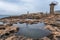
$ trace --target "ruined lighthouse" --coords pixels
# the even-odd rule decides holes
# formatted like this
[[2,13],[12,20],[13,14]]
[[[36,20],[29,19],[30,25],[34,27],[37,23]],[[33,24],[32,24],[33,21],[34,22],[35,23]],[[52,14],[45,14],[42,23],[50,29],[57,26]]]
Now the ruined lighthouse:
[[54,7],[58,4],[53,2],[50,4],[50,14],[54,14]]

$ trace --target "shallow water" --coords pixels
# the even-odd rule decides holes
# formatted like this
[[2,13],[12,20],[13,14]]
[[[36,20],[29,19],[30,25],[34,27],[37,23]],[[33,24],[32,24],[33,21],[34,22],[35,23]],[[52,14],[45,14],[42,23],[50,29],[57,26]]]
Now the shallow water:
[[[46,29],[45,28],[45,24],[43,23],[32,24],[22,23],[24,24],[18,23],[17,24],[13,24],[13,26],[15,26],[19,27],[19,30],[17,34],[18,35],[31,38],[40,38],[50,35],[50,31]],[[0,24],[3,24],[3,22],[0,22]]]
[[7,14],[7,16],[5,15],[0,15],[0,18],[9,17]]
[[3,25],[5,23],[1,22],[0,21],[0,25]]
[[23,36],[33,38],[41,38],[49,35],[50,33],[51,32],[44,28],[45,26],[45,24],[43,23],[33,24],[32,25],[30,24],[23,23],[23,24],[16,23],[18,24],[13,24],[13,26],[18,26],[20,29],[18,33],[16,34]]

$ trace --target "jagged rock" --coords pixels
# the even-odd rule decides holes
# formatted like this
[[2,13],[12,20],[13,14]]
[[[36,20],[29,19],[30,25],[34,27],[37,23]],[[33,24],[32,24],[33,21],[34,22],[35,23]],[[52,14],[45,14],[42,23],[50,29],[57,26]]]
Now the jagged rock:
[[47,37],[43,37],[45,38],[39,39],[42,40],[51,40]]
[[18,33],[19,28],[18,27],[8,26],[0,26],[0,40],[4,40],[8,37],[15,34],[17,31]]
[[[45,37],[40,40],[58,40],[58,38],[60,38],[60,29],[59,28],[60,27],[60,23],[57,23],[57,21],[60,21],[60,15],[49,15],[49,14],[46,16],[43,13],[41,16],[40,14],[32,14],[31,15],[29,14],[29,15],[13,16],[13,17],[7,17],[7,18],[0,19],[0,21],[2,21],[2,22],[6,22],[6,23],[12,23],[5,26],[2,25],[0,25],[0,36],[2,39],[0,39],[0,40],[5,40],[6,39],[6,40],[32,40],[32,39],[29,38],[21,37],[18,36],[18,37],[17,36],[11,36],[14,35],[18,31],[18,28],[17,27],[12,27],[12,24],[17,22],[21,22],[21,23],[29,23],[29,24],[33,24],[33,23],[41,22],[41,21],[47,24],[49,24],[49,25],[45,26],[45,29],[47,29],[52,32],[51,33],[52,35],[50,35],[49,37]],[[32,19],[36,19],[36,20],[31,21],[31,20],[26,21],[24,18],[32,18]],[[39,40],[39,39],[33,39],[33,40]],[[37,20],[37,17],[39,20]],[[6,36],[8,36],[6,37]],[[51,37],[51,36],[53,36]],[[28,17],[27,16],[28,16]],[[21,18],[21,19],[20,19]],[[22,18],[23,18],[23,19]],[[10,35],[10,36],[9,35]]]
[[[60,37],[60,29],[57,27],[52,27],[51,25],[47,25],[46,28],[51,31],[52,36],[51,34],[52,38],[52,40],[58,40],[58,37]],[[60,39],[59,38],[59,40],[60,40]]]
[[50,25],[46,25],[45,28],[51,31],[55,31],[55,29]]
[[4,40],[17,40],[19,39],[15,36],[10,36],[12,37],[8,37],[7,39]]
[[0,35],[2,35],[6,33],[13,33],[18,31],[18,28],[16,27],[6,27],[5,30],[0,30]]

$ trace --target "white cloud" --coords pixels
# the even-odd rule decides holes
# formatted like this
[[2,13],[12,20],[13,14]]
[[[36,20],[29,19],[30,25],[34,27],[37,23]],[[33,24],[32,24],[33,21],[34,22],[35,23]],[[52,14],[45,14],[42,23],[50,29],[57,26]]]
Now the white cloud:
[[13,12],[18,10],[19,8],[20,7],[14,4],[9,3],[1,1],[0,2],[0,8],[5,10],[8,11],[13,11]]
[[[54,1],[54,0],[47,0],[47,1],[44,1],[44,0],[16,0],[20,2],[17,4],[16,3],[11,3],[11,1],[9,2],[6,0],[5,2],[4,0],[0,0],[0,11],[1,9],[5,10],[7,12],[3,14],[5,14],[11,12],[11,15],[13,13],[13,14],[16,14],[19,13],[20,15],[21,13],[25,13],[26,11],[30,11],[30,12],[37,12],[37,11],[41,11],[42,10],[42,11],[49,11],[49,4],[50,4],[50,2]],[[59,9],[60,6],[60,4],[58,5],[57,9]],[[58,2],[60,3],[60,1],[58,0]],[[57,0],[56,1],[57,1]],[[6,1],[7,1],[7,2]],[[15,2],[16,2],[16,1]]]
[[25,2],[31,2],[29,3],[36,1],[34,0],[19,0]]
[[[0,14],[2,14],[2,15],[8,15],[9,14],[9,15],[18,15],[24,12],[26,8],[27,9],[26,7],[23,6],[17,5],[16,4],[8,3],[8,2],[0,1]],[[21,13],[18,12],[21,12]],[[2,11],[2,12],[1,11]],[[19,13],[19,14],[18,13]]]
[[[27,1],[24,5],[20,5],[9,3],[4,1],[0,1],[0,9],[2,9],[6,11],[7,12],[15,12],[13,13],[17,12],[16,13],[22,12],[21,13],[28,11],[33,11],[35,8],[33,4],[27,3],[28,1],[26,0]],[[31,1],[31,2],[32,2],[33,1]],[[30,2],[30,1],[29,1],[29,2]]]

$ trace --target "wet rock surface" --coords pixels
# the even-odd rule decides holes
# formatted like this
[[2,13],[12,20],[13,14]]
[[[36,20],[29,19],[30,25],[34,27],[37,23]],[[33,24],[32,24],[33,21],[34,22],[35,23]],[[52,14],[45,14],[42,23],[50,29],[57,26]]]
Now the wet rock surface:
[[51,31],[51,35],[48,37],[52,40],[60,40],[59,37],[60,39],[60,28],[49,25],[47,25],[46,28],[47,29]]
[[[7,25],[7,26],[5,25],[4,27],[3,25],[0,25],[0,40],[60,40],[60,15],[48,15],[48,16],[43,16],[43,17],[41,17],[39,19],[34,19],[34,20],[26,20],[26,19],[20,19],[16,17],[16,19],[14,17],[11,17],[11,18],[5,18],[0,20],[1,22],[4,22],[4,23],[10,23],[10,26]],[[47,37],[39,38],[39,39],[27,38],[23,36],[18,36],[15,33],[18,32],[18,28],[17,27],[12,27],[12,25],[14,23],[20,22],[20,23],[29,23],[29,24],[34,24],[34,23],[43,22],[46,24],[45,29],[48,29],[51,33],[50,35],[46,36]],[[40,16],[39,14],[38,16]],[[34,17],[35,18],[35,17]],[[38,18],[38,17],[37,18]]]
[[17,27],[9,26],[3,25],[5,26],[0,26],[0,40],[4,40],[10,36],[11,36],[18,32],[19,28]]

